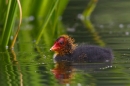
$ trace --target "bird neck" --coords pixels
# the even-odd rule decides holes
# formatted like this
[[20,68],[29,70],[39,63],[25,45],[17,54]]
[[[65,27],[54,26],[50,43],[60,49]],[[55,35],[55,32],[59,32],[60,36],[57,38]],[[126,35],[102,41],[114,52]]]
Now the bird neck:
[[71,44],[73,45],[68,45],[64,48],[63,48],[58,52],[56,53],[61,56],[62,56],[70,54],[72,54],[75,49],[77,45],[75,44]]

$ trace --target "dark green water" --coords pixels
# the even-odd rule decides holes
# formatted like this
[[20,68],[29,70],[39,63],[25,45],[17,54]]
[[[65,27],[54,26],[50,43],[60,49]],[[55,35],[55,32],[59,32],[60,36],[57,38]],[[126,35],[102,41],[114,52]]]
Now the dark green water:
[[[91,17],[92,23],[96,30],[96,31],[100,37],[100,41],[101,40],[104,42],[105,46],[110,48],[113,50],[114,58],[112,66],[109,66],[101,67],[97,65],[98,70],[93,70],[93,67],[84,65],[83,64],[71,66],[66,66],[63,64],[61,64],[61,68],[62,70],[58,69],[56,65],[58,65],[53,62],[53,53],[49,51],[49,47],[43,43],[36,46],[35,45],[33,41],[26,41],[22,43],[17,42],[16,46],[17,48],[14,53],[8,52],[0,52],[0,85],[3,86],[62,86],[60,85],[67,86],[130,86],[130,31],[130,10],[129,12],[130,5],[130,1],[128,0],[99,0],[98,4]],[[71,0],[63,16],[63,20],[65,25],[67,28],[66,30],[68,34],[75,38],[76,42],[79,43],[94,44],[98,45],[96,40],[95,42],[94,34],[91,34],[83,24],[77,17],[82,12],[85,7],[85,3],[87,4],[88,1],[80,0]],[[37,50],[33,51],[31,50],[37,48],[41,50],[39,51],[36,49]],[[79,6],[78,10],[74,7]],[[25,46],[22,49],[21,46]],[[65,67],[64,71],[62,67]]]

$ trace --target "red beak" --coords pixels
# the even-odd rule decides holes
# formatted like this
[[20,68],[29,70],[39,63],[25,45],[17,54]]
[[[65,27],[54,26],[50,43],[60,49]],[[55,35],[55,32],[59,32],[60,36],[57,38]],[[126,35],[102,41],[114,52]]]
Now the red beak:
[[57,51],[59,48],[57,43],[56,43],[49,49],[52,51]]

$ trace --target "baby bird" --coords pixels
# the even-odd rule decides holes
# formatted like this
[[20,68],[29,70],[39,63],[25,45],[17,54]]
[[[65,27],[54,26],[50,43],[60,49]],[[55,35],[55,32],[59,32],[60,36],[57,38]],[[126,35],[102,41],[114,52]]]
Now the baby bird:
[[77,46],[74,42],[76,41],[69,36],[67,35],[62,35],[55,41],[54,45],[50,48],[50,50],[55,52],[56,53],[55,58],[54,58],[56,62],[64,61],[73,62],[84,63],[82,62],[93,63],[111,63],[113,59],[113,55],[111,49],[103,48],[98,46],[90,45],[83,45]]

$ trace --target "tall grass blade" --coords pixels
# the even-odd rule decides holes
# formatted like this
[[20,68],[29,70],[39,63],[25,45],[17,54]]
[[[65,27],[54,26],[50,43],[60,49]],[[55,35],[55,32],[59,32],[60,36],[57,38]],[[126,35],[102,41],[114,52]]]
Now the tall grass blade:
[[64,28],[58,28],[58,25],[61,24],[62,21],[60,19],[61,16],[69,1],[70,0],[61,0],[63,1],[60,0],[56,9],[54,13],[54,16],[53,20],[54,18],[52,30],[53,32],[53,36],[56,35],[58,35],[58,32],[61,31],[59,30]]
[[58,4],[59,0],[56,0],[56,1],[51,11],[47,17],[44,24],[43,25],[43,26],[37,38],[36,43],[37,44],[38,44],[43,33],[45,28],[46,27],[48,23],[51,18],[52,15]]
[[4,50],[7,48],[5,47],[9,45],[8,44],[11,32],[15,21],[14,20],[17,8],[17,1],[15,0],[9,0],[8,2],[8,6],[6,15],[6,19],[4,23],[4,28],[2,34],[2,38],[1,45]]

